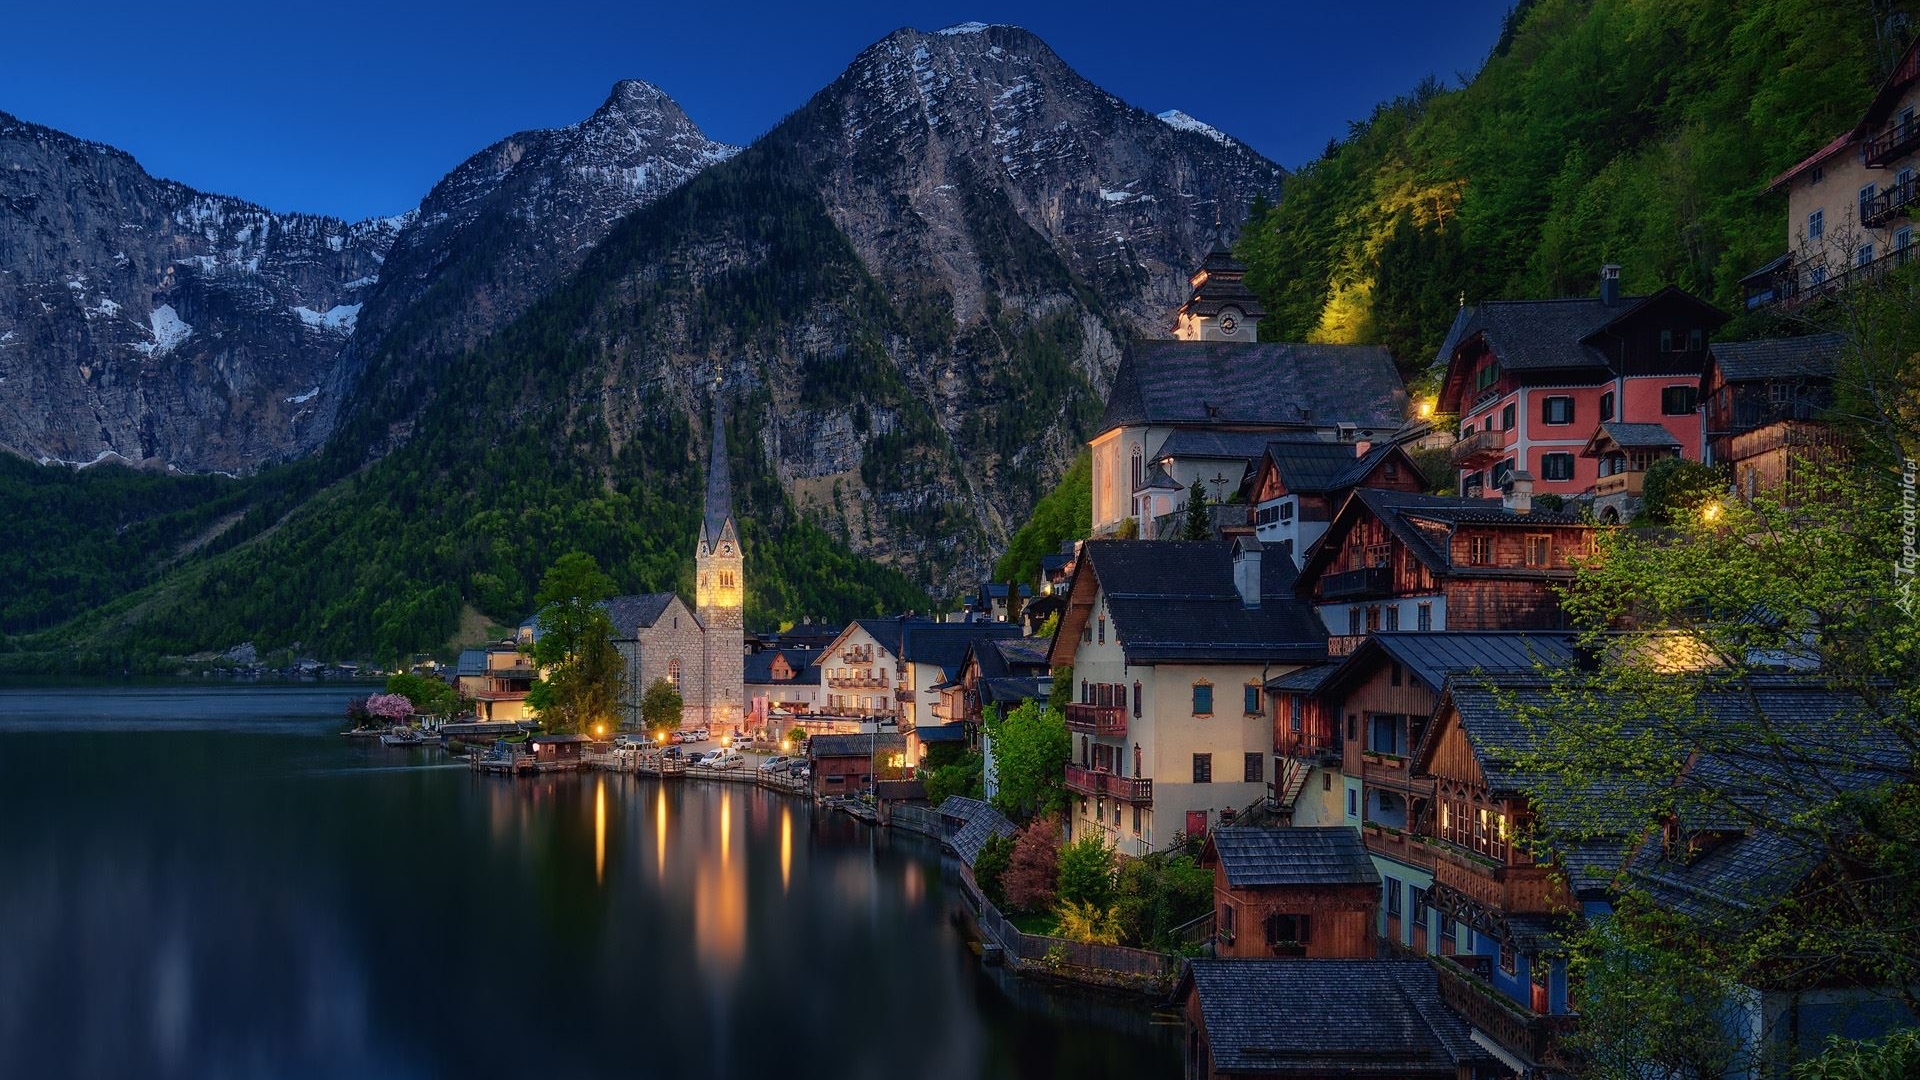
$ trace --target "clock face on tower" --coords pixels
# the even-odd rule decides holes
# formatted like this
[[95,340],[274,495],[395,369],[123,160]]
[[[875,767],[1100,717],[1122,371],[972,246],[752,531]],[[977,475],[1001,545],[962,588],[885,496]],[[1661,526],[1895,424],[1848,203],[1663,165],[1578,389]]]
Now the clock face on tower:
[[1220,328],[1223,333],[1228,335],[1232,335],[1237,332],[1238,322],[1234,314],[1230,312],[1223,316],[1220,322]]
[[721,553],[724,555],[733,555],[733,550],[731,544],[723,544],[721,548]]

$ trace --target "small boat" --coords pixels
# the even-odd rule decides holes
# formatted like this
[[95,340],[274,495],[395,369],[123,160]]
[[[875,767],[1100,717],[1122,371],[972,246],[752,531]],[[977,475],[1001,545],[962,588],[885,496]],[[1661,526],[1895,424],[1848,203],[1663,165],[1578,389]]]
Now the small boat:
[[417,746],[424,745],[427,741],[418,729],[410,727],[396,727],[380,735],[380,741],[385,746]]

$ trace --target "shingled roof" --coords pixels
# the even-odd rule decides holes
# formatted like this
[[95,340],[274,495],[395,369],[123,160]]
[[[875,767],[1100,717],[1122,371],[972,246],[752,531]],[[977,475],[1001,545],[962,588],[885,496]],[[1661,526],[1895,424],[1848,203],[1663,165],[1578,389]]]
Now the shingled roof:
[[860,734],[821,735],[812,736],[807,743],[809,758],[814,759],[829,757],[864,757],[895,752],[904,752],[907,745],[906,735],[894,733],[864,733]]
[[1400,663],[1410,674],[1436,693],[1442,689],[1450,676],[1476,672],[1522,674],[1572,666],[1580,660],[1575,647],[1575,634],[1554,632],[1508,632],[1444,631],[1436,632],[1376,632],[1369,635],[1321,685],[1329,685],[1358,677],[1383,658]]
[[1217,829],[1209,836],[1202,863],[1219,862],[1231,887],[1379,885],[1380,879],[1356,829],[1342,826],[1264,828],[1239,826]]
[[1195,958],[1188,963],[1175,997],[1196,996],[1215,1071],[1233,1075],[1378,1075],[1454,1077],[1460,1064],[1498,1066],[1496,1058],[1473,1040],[1470,1026],[1441,1001],[1435,967],[1421,960]]
[[1471,307],[1455,346],[1478,334],[1483,334],[1505,370],[1606,368],[1607,356],[1584,340],[1649,298],[1632,295],[1609,305],[1596,296],[1547,300],[1502,300],[1482,302]]
[[1407,400],[1404,384],[1390,354],[1379,346],[1194,341],[1135,341],[1124,351],[1097,433],[1128,424],[1258,425],[1270,428],[1310,428],[1349,424],[1360,428],[1392,431],[1403,423]]
[[1307,581],[1331,563],[1358,513],[1372,513],[1427,568],[1447,574],[1492,577],[1566,575],[1565,568],[1528,568],[1454,565],[1450,548],[1451,530],[1462,525],[1486,525],[1533,529],[1558,526],[1578,526],[1587,524],[1578,514],[1537,509],[1523,514],[1505,508],[1501,499],[1475,499],[1357,487],[1334,515],[1328,529],[1308,552],[1300,576]]
[[[1358,454],[1355,444],[1314,438],[1268,440],[1263,449],[1265,459],[1272,462],[1288,492],[1294,494],[1319,494],[1351,488],[1361,483],[1372,470],[1389,456],[1406,454],[1400,446],[1391,442],[1377,442],[1365,455]],[[1408,466],[1418,470],[1409,457]]]
[[784,655],[793,673],[792,678],[777,681],[783,686],[820,685],[822,670],[812,662],[820,655],[814,650],[764,650],[743,656],[743,682],[749,685],[774,684],[773,667],[775,657]]
[[1737,382],[1799,377],[1829,379],[1834,376],[1839,358],[1846,345],[1846,338],[1838,332],[1791,338],[1779,338],[1732,342],[1715,342],[1710,349],[1710,356],[1726,381]]
[[[1181,662],[1210,663],[1265,661],[1317,662],[1325,658],[1327,633],[1312,609],[1293,596],[1294,570],[1291,560],[1276,554],[1262,558],[1261,603],[1249,609],[1234,586],[1231,542],[1219,541],[1088,541],[1075,575],[1092,574],[1106,595],[1108,611],[1129,663]],[[1055,637],[1054,659],[1057,663],[1062,636]]]
[[[1156,454],[1156,460],[1197,458],[1250,461],[1260,455],[1273,437],[1271,432],[1245,432],[1182,428],[1169,434]],[[1349,446],[1349,459],[1353,455]]]
[[1682,443],[1664,425],[1657,423],[1626,423],[1615,421],[1607,421],[1598,426],[1595,437],[1589,441],[1589,450],[1608,441],[1620,449],[1681,449]]
[[614,636],[616,640],[630,639],[638,629],[650,627],[655,623],[674,599],[676,594],[668,592],[613,597],[601,602],[600,606],[608,615],[614,627]]

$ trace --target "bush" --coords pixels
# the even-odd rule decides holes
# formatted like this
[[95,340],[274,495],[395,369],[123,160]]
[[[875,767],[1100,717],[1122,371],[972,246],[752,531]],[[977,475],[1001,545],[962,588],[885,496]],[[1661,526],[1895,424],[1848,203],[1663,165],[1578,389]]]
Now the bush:
[[1161,853],[1121,861],[1117,876],[1118,899],[1113,908],[1124,939],[1133,944],[1163,950],[1178,948],[1173,931],[1208,913],[1212,905],[1213,875],[1189,855]]
[[1115,870],[1114,855],[1098,836],[1088,835],[1065,846],[1059,853],[1057,896],[1065,904],[1087,904],[1104,910],[1113,903],[1115,890]]
[[1106,945],[1117,945],[1120,941],[1121,932],[1119,923],[1112,909],[1065,899],[1060,906],[1059,935],[1077,942]]
[[930,769],[921,769],[928,803],[937,807],[950,796],[957,795],[981,799],[984,795],[982,756],[976,752],[966,754],[956,761]]
[[1058,816],[1048,815],[1036,819],[1023,828],[1016,838],[1008,867],[1003,877],[1005,897],[1010,908],[1019,911],[1037,912],[1052,909],[1055,901],[1058,877],[1059,841],[1062,825]]
[[1678,458],[1667,458],[1653,463],[1644,473],[1642,518],[1653,524],[1672,524],[1678,516],[1689,512],[1722,495],[1726,485],[1719,471],[1711,466]]
[[988,838],[982,845],[973,865],[974,878],[988,900],[1000,909],[1007,906],[1003,879],[1010,865],[1015,846],[1015,837],[995,835]]

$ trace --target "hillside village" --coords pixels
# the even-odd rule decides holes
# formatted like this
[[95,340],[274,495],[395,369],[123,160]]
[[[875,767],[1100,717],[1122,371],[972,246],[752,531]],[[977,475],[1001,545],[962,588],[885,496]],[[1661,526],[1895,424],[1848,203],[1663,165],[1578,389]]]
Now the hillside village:
[[[1161,972],[1185,1022],[1187,1076],[1544,1077],[1580,1072],[1601,1053],[1646,1061],[1652,1075],[1765,1076],[1819,1053],[1829,1035],[1860,1039],[1911,1026],[1920,972],[1901,926],[1920,895],[1911,872],[1869,852],[1887,826],[1853,799],[1912,788],[1915,767],[1911,694],[1834,613],[1782,611],[1766,588],[1723,596],[1621,595],[1623,581],[1667,567],[1663,554],[1728,552],[1782,523],[1821,538],[1851,528],[1849,477],[1872,471],[1875,434],[1835,406],[1863,347],[1857,314],[1908,259],[1920,137],[1920,46],[1913,47],[1857,126],[1772,184],[1788,191],[1787,254],[1748,279],[1747,304],[1804,313],[1806,333],[1762,339],[1723,339],[1731,314],[1674,285],[1628,296],[1617,265],[1596,266],[1592,296],[1463,302],[1435,360],[1438,395],[1418,399],[1384,348],[1261,341],[1262,310],[1221,226],[1171,322],[1174,340],[1130,344],[1091,439],[1091,520],[1028,581],[986,582],[946,617],[910,614],[752,635],[739,630],[738,549],[717,409],[694,606],[671,593],[604,600],[626,671],[618,727],[640,729],[640,690],[662,678],[687,696],[681,725],[763,746],[808,734],[816,798],[873,806],[880,821],[935,831],[955,853],[986,944],[1031,967],[1037,942],[1080,940],[1088,960],[1052,973],[1112,982],[1154,950],[1188,957]],[[1173,944],[1057,925],[1033,933],[1009,920],[1008,854],[1038,843],[1061,863],[1092,857],[1110,884],[1171,856],[1211,878],[1210,898]],[[1619,973],[1671,944],[1661,933],[1737,942],[1737,979],[1625,995]],[[463,656],[457,680],[490,721],[527,719],[529,619],[519,640]],[[1041,796],[1007,798],[1013,773],[1033,768],[1013,718],[1053,730]],[[1622,1042],[1621,1009],[1667,1011],[1634,1042]],[[1818,924],[1806,937],[1781,932],[1781,919]]]

